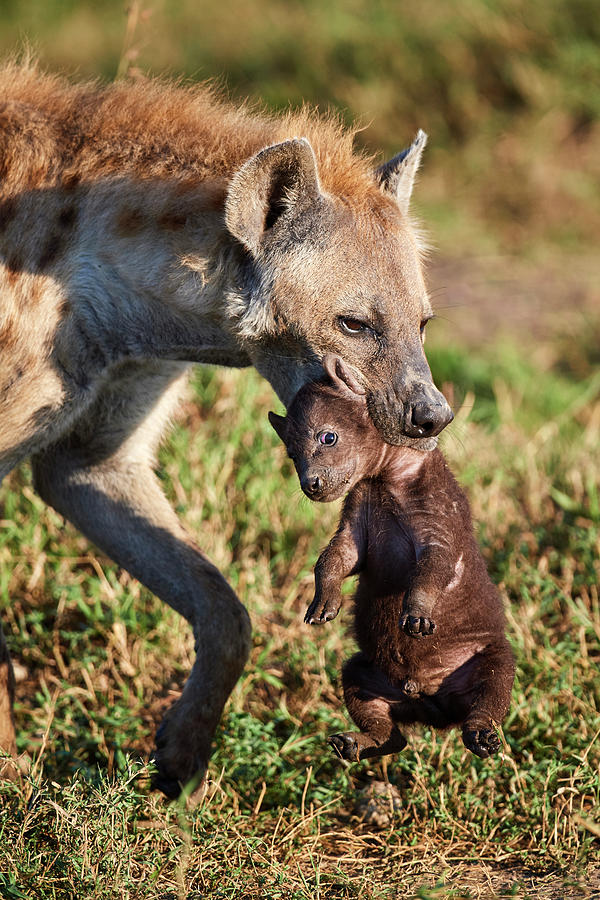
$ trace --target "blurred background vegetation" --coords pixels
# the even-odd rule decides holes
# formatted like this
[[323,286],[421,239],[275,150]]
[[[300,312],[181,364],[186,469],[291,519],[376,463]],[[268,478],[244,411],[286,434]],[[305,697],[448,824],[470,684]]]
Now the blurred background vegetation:
[[235,98],[250,96],[276,108],[305,101],[338,109],[347,120],[358,118],[364,127],[358,140],[370,149],[395,154],[421,126],[431,135],[425,171],[418,193],[418,205],[433,232],[434,243],[446,253],[511,252],[546,258],[558,252],[592,252],[600,229],[600,22],[597,0],[406,0],[232,0],[222,3],[193,0],[134,0],[127,10],[122,0],[2,0],[0,7],[0,50],[6,54],[28,41],[45,65],[77,75],[112,79],[119,72],[183,75],[193,79],[219,79]]

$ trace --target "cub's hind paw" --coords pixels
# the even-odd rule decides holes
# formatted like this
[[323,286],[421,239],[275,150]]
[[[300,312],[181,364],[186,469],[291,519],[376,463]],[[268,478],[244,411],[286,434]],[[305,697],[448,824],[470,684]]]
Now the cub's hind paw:
[[346,760],[354,762],[359,761],[360,757],[360,747],[357,738],[357,734],[353,733],[339,733],[329,736],[328,742],[339,757]]
[[468,749],[476,755],[484,759],[498,752],[501,743],[499,737],[494,729],[481,729],[477,730],[469,730],[463,731],[463,742],[467,749]]
[[428,618],[424,617],[414,616],[407,613],[401,616],[399,621],[400,627],[406,634],[417,638],[433,634],[436,628],[436,624]]

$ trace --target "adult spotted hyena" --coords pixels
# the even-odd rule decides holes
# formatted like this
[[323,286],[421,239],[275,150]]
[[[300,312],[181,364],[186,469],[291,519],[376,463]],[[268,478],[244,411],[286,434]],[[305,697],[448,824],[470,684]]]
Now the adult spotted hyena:
[[[24,457],[31,456],[39,494],[116,561],[189,620],[195,632],[197,658],[181,698],[169,712],[156,739],[157,786],[175,796],[182,783],[204,771],[221,710],[247,658],[250,639],[249,617],[233,591],[187,535],[164,497],[153,473],[154,452],[191,362],[257,367],[286,405],[303,383],[322,374],[320,361],[327,352],[341,357],[367,394],[370,415],[386,441],[431,447],[452,413],[433,384],[422,347],[422,334],[431,310],[422,275],[418,240],[408,218],[409,198],[425,141],[421,131],[409,149],[375,171],[370,160],[352,153],[352,136],[335,123],[307,111],[274,118],[230,107],[206,88],[178,87],[157,82],[73,85],[30,67],[8,66],[0,73],[0,478]],[[14,752],[14,733],[10,710],[13,681],[4,641],[0,641],[0,747]]]

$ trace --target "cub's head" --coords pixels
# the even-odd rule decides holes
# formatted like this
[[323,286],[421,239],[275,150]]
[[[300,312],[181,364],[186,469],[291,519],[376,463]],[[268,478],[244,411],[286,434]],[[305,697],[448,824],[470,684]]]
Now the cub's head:
[[327,381],[311,382],[303,386],[295,396],[285,417],[269,412],[269,421],[286,446],[287,451],[295,466],[302,490],[312,500],[327,502],[337,499],[346,493],[364,477],[376,474],[385,453],[385,445],[369,416],[364,392],[338,357],[328,356],[323,361],[323,366],[328,377]]

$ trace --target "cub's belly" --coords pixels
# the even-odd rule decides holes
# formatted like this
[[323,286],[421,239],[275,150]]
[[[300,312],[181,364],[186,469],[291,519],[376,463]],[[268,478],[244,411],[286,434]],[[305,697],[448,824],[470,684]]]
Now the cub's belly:
[[477,685],[483,647],[479,644],[469,644],[465,646],[459,646],[443,649],[432,645],[429,650],[421,654],[407,654],[401,658],[407,676],[416,686],[418,693],[431,696],[436,695],[440,697],[470,693]]
[[419,666],[404,664],[405,674],[395,673],[393,680],[393,697],[390,696],[392,716],[403,723],[424,723],[443,728],[464,721],[479,690],[482,657],[480,645],[454,648],[446,655],[436,658],[435,651]]

